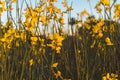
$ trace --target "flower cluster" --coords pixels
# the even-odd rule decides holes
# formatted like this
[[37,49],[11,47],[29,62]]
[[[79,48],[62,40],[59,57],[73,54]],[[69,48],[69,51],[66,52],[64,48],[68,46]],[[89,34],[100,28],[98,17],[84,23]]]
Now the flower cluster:
[[4,1],[0,1],[0,16],[2,16],[3,11],[7,10],[6,9],[5,6],[5,2]]
[[106,75],[102,77],[102,80],[118,80],[118,74],[110,73],[112,74],[108,73]]
[[54,51],[55,49],[57,53],[60,53],[61,48],[62,44],[62,42],[64,39],[64,37],[59,35],[60,34],[56,33],[54,35],[49,38],[53,41],[51,43],[46,46],[48,46],[52,48]]
[[114,14],[115,12],[114,18],[119,18],[120,14],[120,4],[116,4],[115,7]]
[[109,37],[106,37],[105,41],[107,45],[113,45],[113,44],[110,39]]

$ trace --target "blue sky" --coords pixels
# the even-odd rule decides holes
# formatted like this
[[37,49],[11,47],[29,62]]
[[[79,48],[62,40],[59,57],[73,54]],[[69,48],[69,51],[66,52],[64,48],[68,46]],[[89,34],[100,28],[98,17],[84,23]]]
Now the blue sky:
[[[99,0],[90,0],[90,4],[88,1],[87,3],[87,0],[68,0],[72,2],[73,1],[73,6],[74,10],[72,12],[73,16],[75,16],[77,12],[78,13],[79,13],[85,9],[91,14],[97,16],[98,16],[97,11],[96,13],[95,6],[97,2],[98,4]],[[120,5],[120,0],[116,0],[118,1],[115,3],[119,3]],[[90,7],[91,6],[92,11],[91,13]],[[114,0],[109,0],[112,2]],[[112,12],[113,12],[113,11],[112,10]]]
[[[84,10],[85,9],[92,15],[96,15],[94,16],[99,17],[99,15],[97,14],[95,9],[94,8],[96,4],[99,0],[90,0],[90,5],[88,1],[87,3],[87,0],[67,0],[69,5],[71,5],[71,1],[72,2],[74,3],[72,4],[73,10],[71,12],[71,17],[77,18],[77,13],[80,14],[80,12]],[[61,3],[63,0],[58,0],[58,1],[55,5],[61,9],[64,10],[64,9]],[[64,29],[64,32],[68,33],[66,32],[68,32],[68,28],[65,26],[69,25],[67,23],[68,22],[67,19],[67,15],[65,15],[65,24],[66,22]],[[2,16],[2,22],[5,23],[7,21],[6,12],[4,12]],[[15,10],[12,11],[13,17],[15,19],[16,14]],[[34,5],[36,0],[32,0],[31,1],[32,5]],[[116,2],[120,4],[120,0],[116,0],[118,1]],[[91,5],[92,12],[91,14],[90,6]],[[21,2],[24,0],[19,0]],[[23,6],[25,9],[25,4]],[[15,4],[12,5],[15,7]],[[29,1],[30,1],[30,0],[26,0]],[[109,0],[112,1],[114,0]],[[113,10],[112,12],[114,12]],[[40,0],[37,0],[38,1]]]
[[[70,16],[75,17],[77,16],[76,13],[79,13],[85,9],[88,10],[89,13],[91,13],[90,6],[88,2],[86,1],[88,0],[67,0],[69,5],[71,5],[71,1],[72,2],[74,3],[72,5],[74,10],[72,10],[72,15]],[[96,12],[94,8],[96,4],[99,0],[90,0],[90,2],[92,10],[93,15],[99,16],[98,15],[97,13],[96,15]],[[63,0],[58,0],[58,3],[55,5],[61,8],[62,10],[63,8],[61,4],[61,3]],[[5,22],[6,20],[6,15],[4,12],[2,16],[2,21]],[[35,3],[36,0],[31,0],[32,3]],[[116,0],[118,1],[116,2],[120,4],[120,0]],[[15,13],[13,10],[13,15]],[[18,1],[23,1],[21,0],[20,0]],[[30,0],[26,0],[28,1]],[[111,1],[113,0],[109,0]],[[37,1],[38,1],[39,0],[37,0]],[[14,6],[14,5],[13,4],[13,6]]]
[[[73,14],[78,13],[85,9],[89,11],[91,14],[90,8],[90,6],[91,4],[92,12],[94,9],[95,4],[99,1],[97,0],[91,0],[91,1],[89,6],[89,2],[88,4],[87,0],[71,0],[74,1],[73,4],[74,9]],[[93,13],[95,14],[94,11]]]
[[[89,11],[91,14],[90,7],[90,6],[88,2],[86,1],[88,0],[67,0],[69,5],[71,5],[72,2],[73,11],[72,9],[72,16],[76,17],[76,13],[79,13],[85,9]],[[95,4],[99,1],[97,0],[91,0],[90,5],[91,3],[92,10],[94,11],[94,8]],[[59,1],[56,5],[61,8],[63,8],[61,4],[62,3],[60,2],[64,0],[58,0]],[[93,14],[95,14],[97,13],[93,12]]]

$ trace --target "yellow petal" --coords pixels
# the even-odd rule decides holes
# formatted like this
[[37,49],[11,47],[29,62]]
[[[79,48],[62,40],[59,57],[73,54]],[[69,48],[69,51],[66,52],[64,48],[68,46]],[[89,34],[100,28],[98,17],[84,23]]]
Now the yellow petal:
[[58,65],[57,61],[56,63],[53,63],[52,66],[54,68],[56,68]]

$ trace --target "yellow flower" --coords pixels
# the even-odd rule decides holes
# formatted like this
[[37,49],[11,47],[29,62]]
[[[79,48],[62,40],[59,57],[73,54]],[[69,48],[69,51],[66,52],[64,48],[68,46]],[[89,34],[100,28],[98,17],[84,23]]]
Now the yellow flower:
[[41,21],[43,24],[47,24],[46,17],[45,15],[41,15]]
[[33,64],[33,59],[30,59],[29,62],[30,66],[34,65]]
[[82,17],[85,15],[89,15],[88,11],[84,9],[80,14],[81,18]]
[[57,2],[59,0],[46,0],[49,2]]
[[55,72],[55,77],[57,78],[61,76],[61,72],[59,71],[58,70],[56,74]]
[[[106,75],[102,77],[102,80],[119,80],[116,78],[118,78],[118,74],[110,73],[112,74],[108,73]],[[117,76],[115,76],[116,74]]]
[[100,3],[104,4],[106,6],[110,6],[110,1],[108,0],[100,0]]
[[86,29],[90,30],[91,26],[86,23],[83,23],[83,25]]
[[111,73],[111,77],[114,78],[118,78],[118,74]]
[[106,76],[104,76],[103,75],[102,80],[107,80]]
[[81,51],[79,50],[77,50],[77,52],[79,55]]
[[63,27],[64,23],[64,19],[65,18],[61,17],[59,19],[60,26],[61,24]]
[[40,13],[42,10],[42,8],[40,7],[36,8],[33,10],[38,13]]
[[24,42],[26,42],[26,33],[25,32],[21,32],[20,35],[21,40]]
[[91,46],[89,47],[94,48],[95,44],[96,44],[96,40],[94,40]]
[[117,79],[118,75],[119,74],[114,74],[114,78],[115,76]]
[[53,16],[54,14],[54,13],[56,6],[55,8],[54,3],[50,3],[47,7],[47,9]]
[[6,11],[5,5],[5,1],[0,1],[0,17],[5,9]]
[[98,37],[101,38],[103,37],[103,33],[101,32],[99,32]]
[[97,33],[101,32],[102,28],[103,24],[104,26],[104,21],[101,19],[99,19],[99,22],[94,26],[92,30],[94,32],[92,33]]
[[53,40],[51,44],[47,44],[47,46],[51,47],[54,51],[55,49],[55,44],[53,42]]
[[6,38],[1,38],[0,41],[5,42],[6,40]]
[[110,78],[110,74],[108,73],[107,72],[106,78],[109,79]]
[[45,40],[40,38],[39,39],[39,40],[41,44],[42,47],[45,47],[45,43],[44,45]]
[[64,0],[62,3],[64,7],[67,7],[68,5],[66,0]]
[[37,43],[38,38],[36,37],[32,37],[30,38],[31,40],[31,44],[34,45]]
[[68,7],[66,11],[70,11],[74,9],[70,6],[71,7]]
[[61,9],[57,8],[55,8],[56,12],[57,13],[61,13]]
[[16,32],[15,29],[9,29],[7,32],[7,33],[12,34]]
[[113,7],[115,7],[114,14],[115,12],[114,17],[114,18],[118,18],[120,15],[120,4],[117,4]]
[[62,44],[62,42],[64,39],[64,37],[59,35],[60,34],[56,33],[54,35],[49,38],[53,41],[49,44],[46,45],[50,47],[54,50],[56,50],[57,53],[60,53],[61,48]]
[[38,63],[40,63],[40,59],[38,59]]
[[16,43],[17,48],[18,46],[19,48],[19,44],[20,45],[18,41]]
[[[32,31],[35,27],[36,29],[36,24],[38,23],[39,19],[38,15],[41,10],[42,12],[42,9],[40,8],[34,8],[33,10],[31,6],[27,8],[26,13],[24,13],[24,14],[26,18],[24,24],[27,30]],[[42,20],[44,20],[43,18]]]
[[110,39],[109,37],[106,37],[105,41],[107,44],[108,45],[113,45],[113,44]]
[[14,34],[15,38],[20,38],[20,35],[17,33]]
[[97,13],[101,13],[102,12],[102,8],[100,7],[100,3],[96,4],[95,8],[97,11]]
[[16,0],[12,0],[12,2],[16,3],[18,1]]
[[[58,21],[58,16],[54,16],[54,20]],[[54,25],[55,25],[55,24],[54,23]]]
[[57,61],[56,63],[53,63],[51,67],[56,68],[58,65]]
[[60,53],[61,47],[56,47],[56,52],[59,53]]
[[7,46],[8,49],[12,48],[12,46],[13,45],[9,44]]
[[31,37],[30,39],[35,42],[39,39],[36,37]]

